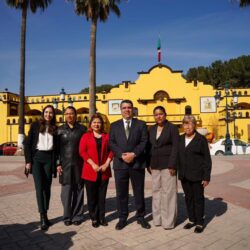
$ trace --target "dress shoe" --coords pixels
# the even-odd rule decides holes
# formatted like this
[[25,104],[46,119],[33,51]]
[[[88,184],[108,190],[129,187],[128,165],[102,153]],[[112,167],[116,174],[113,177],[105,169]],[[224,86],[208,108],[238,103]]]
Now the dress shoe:
[[48,230],[49,227],[46,222],[45,218],[45,214],[41,213],[40,216],[40,220],[41,230],[46,231],[44,230]]
[[139,219],[138,218],[137,223],[141,225],[142,228],[146,229],[150,229],[151,227],[151,225],[143,218],[144,219]]
[[92,221],[92,226],[95,228],[99,227],[100,224],[99,221]]
[[104,218],[100,220],[100,225],[104,226],[108,226],[108,223],[105,218]]
[[83,222],[79,221],[74,221],[73,223],[74,225],[78,226]]
[[64,221],[64,225],[67,226],[69,226],[73,223],[70,221]]
[[127,221],[125,220],[119,220],[115,227],[116,230],[121,230],[127,225]]
[[203,227],[202,225],[197,225],[194,230],[195,233],[202,233],[204,228]]
[[190,229],[196,225],[195,223],[188,223],[186,224],[185,224],[183,228],[186,229]]

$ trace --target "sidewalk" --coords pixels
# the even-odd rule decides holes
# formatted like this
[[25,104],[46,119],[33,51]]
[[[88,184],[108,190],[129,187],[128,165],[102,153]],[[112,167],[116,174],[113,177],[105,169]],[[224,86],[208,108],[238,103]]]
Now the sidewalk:
[[[178,195],[178,216],[176,229],[167,230],[152,225],[151,204],[150,175],[146,175],[146,187],[145,192],[147,213],[146,217],[152,226],[150,230],[142,229],[134,220],[135,213],[133,203],[133,199],[131,195],[129,206],[130,210],[129,225],[121,231],[115,231],[115,225],[118,220],[116,210],[114,182],[111,181],[107,197],[107,219],[109,223],[109,227],[100,227],[96,229],[92,227],[85,207],[85,221],[79,226],[64,226],[62,219],[62,208],[60,200],[60,188],[58,180],[54,179],[49,217],[54,225],[46,232],[39,231],[39,216],[36,203],[32,177],[25,179],[23,172],[23,159],[12,157],[0,157],[0,249],[108,249],[126,249],[193,249],[214,249],[218,250],[225,249],[250,249],[250,209],[249,205],[250,156],[218,157],[212,159],[214,165],[212,182],[207,191],[205,222],[207,226],[201,235],[193,234],[193,230],[184,230],[183,226],[187,218],[183,194],[180,188]],[[243,198],[239,195],[239,191],[243,194]],[[246,202],[242,202],[245,198]]]

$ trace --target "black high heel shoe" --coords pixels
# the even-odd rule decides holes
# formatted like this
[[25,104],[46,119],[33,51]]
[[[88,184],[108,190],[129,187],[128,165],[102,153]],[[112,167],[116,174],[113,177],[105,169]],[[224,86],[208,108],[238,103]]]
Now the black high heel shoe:
[[104,226],[108,226],[108,223],[105,218],[101,219],[100,220],[100,225]]
[[100,223],[97,221],[92,221],[92,226],[95,228],[99,227]]
[[40,216],[40,222],[41,230],[46,231],[44,230],[48,230],[49,227],[46,222],[45,215],[46,214],[41,213]]
[[45,220],[45,222],[48,227],[49,227],[53,224],[48,220],[47,213],[44,214]]

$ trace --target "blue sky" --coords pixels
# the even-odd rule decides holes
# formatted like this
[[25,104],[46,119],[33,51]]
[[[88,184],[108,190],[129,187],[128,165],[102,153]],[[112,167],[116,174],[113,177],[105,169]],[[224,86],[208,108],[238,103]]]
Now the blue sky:
[[[121,14],[120,18],[112,14],[107,22],[98,24],[97,39],[97,85],[104,84],[116,84],[126,80],[135,81],[138,77],[137,71],[146,71],[157,63],[157,41],[160,34],[162,51],[162,63],[168,65],[174,70],[182,70],[186,72],[189,68],[201,65],[207,66],[216,60],[226,60],[243,55],[250,55],[250,7],[242,9],[230,0],[129,0],[128,2],[122,1],[120,6]],[[75,93],[88,86],[89,78],[89,59],[90,25],[83,16],[76,16],[73,5],[65,0],[55,0],[44,13],[39,10],[36,14],[28,13],[27,26],[26,55],[26,95],[42,95],[59,93],[63,86],[67,93]],[[20,28],[21,14],[19,10],[9,8],[3,0],[0,3],[0,92],[7,88],[11,92],[19,93],[20,38]]]

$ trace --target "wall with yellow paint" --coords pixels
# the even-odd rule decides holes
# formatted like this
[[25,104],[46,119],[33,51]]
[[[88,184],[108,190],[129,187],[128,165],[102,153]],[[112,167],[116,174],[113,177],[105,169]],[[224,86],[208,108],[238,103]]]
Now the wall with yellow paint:
[[[112,102],[120,101],[126,99],[132,100],[137,111],[138,118],[146,121],[148,125],[152,125],[154,121],[152,114],[155,107],[159,105],[166,107],[169,120],[179,126],[181,131],[181,122],[188,106],[190,106],[193,114],[198,119],[198,128],[206,128],[209,132],[214,132],[217,138],[224,137],[226,132],[225,113],[225,107],[226,99],[224,94],[224,90],[220,90],[222,95],[219,108],[215,106],[211,107],[210,100],[214,101],[214,97],[216,90],[210,85],[206,85],[201,82],[192,82],[188,83],[182,76],[182,71],[175,71],[165,65],[156,65],[145,72],[138,72],[138,79],[134,82],[123,81],[118,87],[114,87],[109,93],[97,93],[97,111],[103,114],[108,129],[110,123],[121,118],[120,114],[110,114],[113,112],[110,107]],[[59,94],[39,96],[27,96],[25,108],[26,118],[25,133],[27,134],[31,122],[39,118],[38,112],[42,110],[47,104],[53,104],[53,99],[56,99],[58,103],[57,116],[57,122],[61,125],[63,106],[67,108],[70,97],[73,100],[74,106],[77,110],[79,122],[87,124],[88,116],[89,94],[71,94],[66,94],[65,103],[61,103]],[[13,109],[18,105],[19,99],[17,94],[6,92],[0,92],[0,143],[17,140],[18,126],[18,117]],[[237,93],[241,94],[238,99],[239,106],[234,110],[230,110],[231,113],[235,112],[237,116],[236,120],[229,123],[229,130],[232,137],[236,133],[238,137],[246,141],[250,141],[250,120],[249,116],[250,108],[250,89],[237,89]],[[206,112],[202,112],[201,107],[201,101],[202,99],[204,107],[208,104]],[[229,104],[233,98],[231,93],[228,99]],[[210,108],[212,112],[207,112]]]

